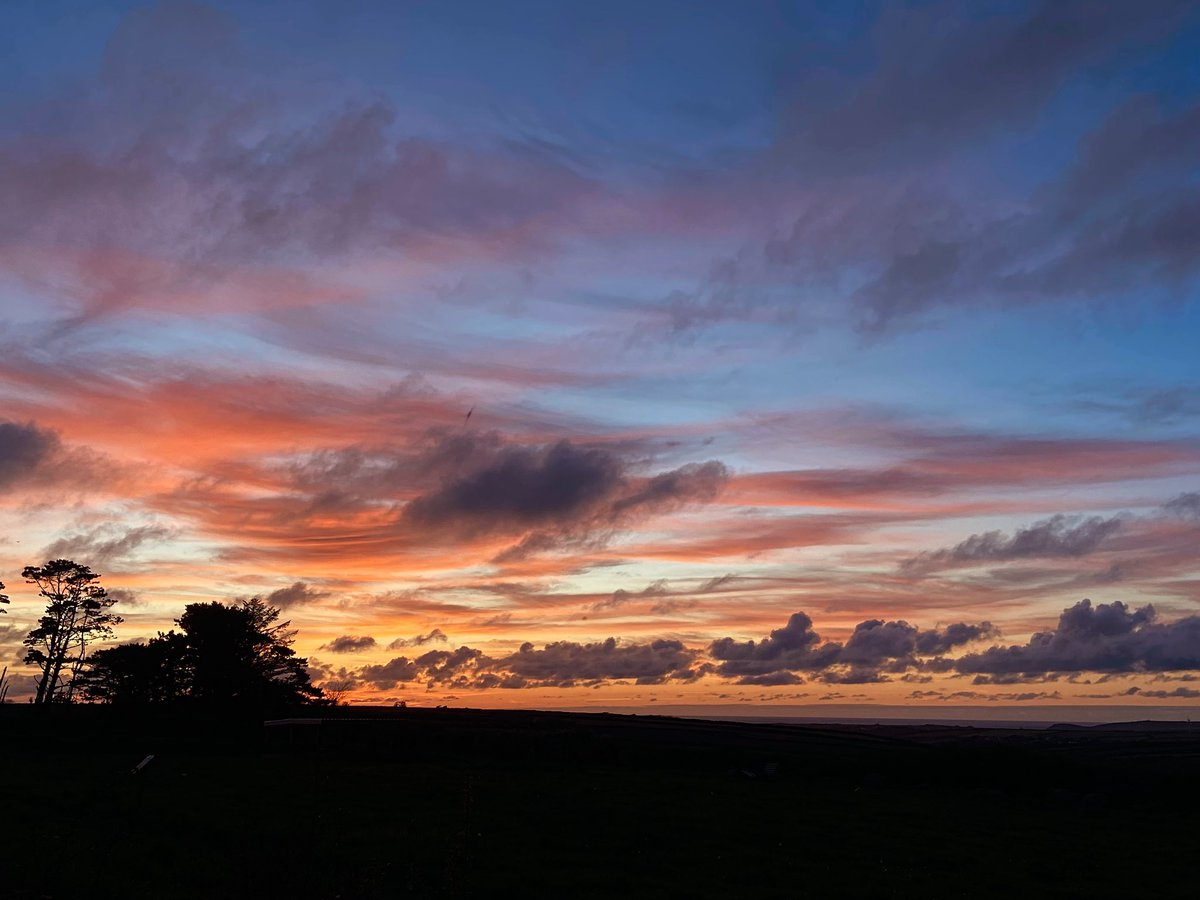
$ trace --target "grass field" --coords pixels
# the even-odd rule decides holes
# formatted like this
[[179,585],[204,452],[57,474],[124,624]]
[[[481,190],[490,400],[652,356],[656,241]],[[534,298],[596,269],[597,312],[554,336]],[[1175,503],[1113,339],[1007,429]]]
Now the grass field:
[[[111,710],[65,710],[50,719],[8,709],[0,717],[5,741],[3,895],[11,898],[144,897],[743,897],[1195,896],[1198,732],[994,732],[971,729],[808,728],[630,717],[449,710],[380,711],[315,726],[262,726],[261,719],[119,716]],[[156,758],[137,776],[129,770],[151,751]]]

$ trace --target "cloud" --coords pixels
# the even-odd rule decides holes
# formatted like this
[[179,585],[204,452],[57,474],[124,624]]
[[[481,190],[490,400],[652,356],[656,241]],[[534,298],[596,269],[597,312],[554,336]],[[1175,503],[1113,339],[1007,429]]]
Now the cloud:
[[1196,420],[1200,415],[1200,389],[1189,386],[1176,386],[1164,388],[1146,389],[1142,388],[1130,389],[1115,394],[1108,390],[1093,398],[1075,399],[1071,405],[1088,412],[1101,412],[1115,414],[1138,426],[1160,426],[1181,424]]
[[355,636],[346,635],[338,637],[318,649],[336,653],[356,653],[371,649],[376,646],[376,640],[370,636]]
[[[1084,57],[1064,52],[1050,63],[1045,52],[1058,41],[1099,53],[1156,52],[1143,39],[1167,40],[1171,30],[1164,23],[1189,12],[1182,2],[1165,11],[1114,11],[1114,22],[1097,23],[1090,4],[1043,4],[1026,21],[995,17],[949,29],[956,17],[933,4],[922,12],[887,15],[905,37],[883,30],[883,49],[896,52],[859,83],[831,92],[815,85],[787,119],[773,165],[823,175],[781,206],[792,224],[754,250],[745,249],[719,262],[693,289],[677,291],[662,302],[662,318],[677,333],[727,320],[819,326],[830,314],[815,298],[835,296],[852,326],[877,339],[945,313],[975,307],[1013,308],[1035,304],[1110,306],[1137,290],[1147,304],[1189,298],[1200,273],[1200,250],[1191,238],[1200,222],[1200,190],[1195,181],[1193,148],[1200,129],[1200,106],[1151,97],[1134,98],[1078,141],[1076,158],[1025,191],[988,182],[978,174],[969,193],[936,170],[946,156],[967,167],[981,163],[972,144],[987,133],[999,138],[1003,122],[1033,124],[1035,110],[1056,94]],[[1011,78],[987,75],[990,55],[1002,70],[1022,56],[1021,46],[1032,46],[1043,63]],[[988,104],[1005,98],[1020,101],[1004,116]],[[962,88],[980,76],[989,83],[977,93]],[[1128,13],[1132,31],[1111,28]],[[948,75],[946,68],[968,67],[972,75]],[[904,48],[911,39],[924,47],[916,54]],[[980,55],[959,55],[978,42]],[[1187,398],[1166,398],[1166,411]],[[928,15],[937,23],[914,26]]]
[[128,14],[107,44],[100,66],[62,95],[71,101],[44,103],[29,115],[56,127],[30,130],[0,145],[0,253],[10,258],[14,271],[76,300],[81,321],[143,307],[192,314],[195,306],[257,310],[281,305],[279,295],[251,284],[236,303],[229,300],[230,286],[246,285],[245,274],[304,259],[341,259],[368,253],[396,255],[445,240],[485,257],[489,246],[536,249],[572,223],[571,210],[598,190],[584,174],[536,140],[452,142],[414,133],[409,118],[391,104],[345,82],[304,89],[264,76],[252,54],[242,47],[234,19],[198,5],[166,4]]
[[1035,634],[1026,645],[995,646],[979,653],[968,654],[955,660],[954,667],[959,673],[1026,678],[1060,673],[1089,671],[1107,673],[1182,671],[1200,669],[1200,616],[1189,616],[1172,623],[1158,624],[1153,606],[1147,605],[1133,611],[1120,601],[1094,606],[1086,599],[1063,611],[1055,630]]
[[920,554],[904,562],[901,568],[913,572],[924,572],[957,565],[1042,558],[1079,557],[1094,552],[1109,537],[1122,528],[1123,520],[1118,516],[1107,518],[1096,516],[1085,518],[1057,515],[1015,532],[1010,538],[998,531],[972,535],[952,548]]
[[602,542],[610,532],[642,517],[713,499],[729,476],[725,466],[715,461],[688,465],[644,479],[631,475],[627,461],[608,449],[579,447],[566,440],[547,446],[496,446],[490,449],[492,458],[484,465],[445,479],[436,490],[413,497],[403,509],[402,522],[409,528],[433,537],[440,533],[462,540],[494,533],[525,534],[521,540],[498,555],[497,562],[512,562],[566,545]]
[[1174,698],[1185,699],[1189,699],[1200,698],[1200,690],[1183,687],[1178,687],[1172,690],[1142,690],[1138,691],[1138,696],[1160,699],[1170,699]]
[[997,636],[998,632],[989,621],[977,624],[955,623],[943,629],[922,630],[904,621],[886,621],[875,619],[859,623],[837,657],[839,663],[871,667],[877,667],[891,661],[910,662],[915,656],[940,656],[954,648],[980,639]]
[[633,681],[639,684],[657,684],[669,681],[692,681],[704,671],[693,667],[699,653],[674,640],[657,640],[646,643],[627,642],[610,639],[593,643],[562,641],[548,643],[539,649],[527,641],[515,653],[493,658],[476,649],[463,647],[452,650],[433,650],[413,659],[398,657],[381,666],[366,666],[358,673],[358,677],[384,690],[398,683],[414,681],[443,688],[466,689],[568,687],[618,681]]
[[656,640],[645,644],[619,642],[613,637],[602,642],[582,644],[568,641],[551,642],[539,650],[529,643],[524,644],[518,652],[497,660],[496,666],[520,678],[543,685],[568,686],[581,682],[634,679],[638,684],[656,684],[671,679],[692,680],[691,665],[697,654],[676,640]]
[[1200,492],[1190,492],[1181,494],[1164,504],[1164,510],[1170,514],[1185,519],[1200,522]]
[[384,664],[369,665],[364,667],[355,674],[357,678],[381,690],[388,690],[399,684],[414,681],[419,670],[417,664],[405,657],[397,657]]
[[832,664],[840,651],[840,644],[820,644],[820,636],[813,630],[811,619],[804,613],[798,612],[791,615],[786,625],[771,632],[769,636],[758,642],[752,640],[740,642],[728,637],[718,639],[709,646],[709,655],[720,663],[717,670],[720,675],[743,676],[758,676],[788,670],[822,669]]
[[890,7],[872,24],[870,54],[877,64],[864,70],[852,66],[842,78],[798,82],[794,107],[785,118],[780,148],[795,157],[798,165],[822,165],[828,170],[876,166],[917,154],[941,156],[983,136],[1027,123],[1079,69],[1117,52],[1134,53],[1167,36],[1189,10],[1186,1],[1137,7],[1118,1],[1047,0],[981,17],[965,16],[962,7],[946,3]]
[[765,673],[758,675],[746,675],[737,680],[737,684],[757,686],[774,686],[804,684],[804,679],[792,672],[786,670]]
[[632,592],[622,589],[618,589],[607,599],[590,604],[588,608],[593,611],[600,611],[617,608],[639,599],[643,599],[668,596],[669,592],[667,579],[660,579],[653,582],[639,592]]
[[124,606],[140,606],[145,602],[140,594],[132,590],[124,588],[109,588],[107,591],[108,596]]
[[0,494],[21,491],[51,491],[64,490],[101,491],[119,489],[118,479],[123,474],[120,468],[105,456],[87,448],[64,446],[57,433],[30,422],[24,424],[0,420]]
[[728,637],[716,640],[709,646],[709,655],[718,662],[714,671],[719,675],[738,678],[745,684],[787,683],[786,674],[801,671],[819,672],[821,680],[832,683],[868,683],[887,679],[886,673],[901,673],[913,667],[946,668],[949,664],[940,658],[952,648],[998,634],[994,626],[986,622],[975,625],[957,623],[943,629],[922,630],[903,621],[868,620],[858,624],[846,643],[822,642],[807,614],[798,611],[790,617],[788,623],[762,640],[740,642]]
[[[925,684],[935,675],[974,675],[977,685],[1005,685],[1058,680],[1059,675],[1086,671],[1114,674],[1200,670],[1200,616],[1157,625],[1152,606],[1133,611],[1119,603],[1094,607],[1086,600],[1064,611],[1056,631],[1037,634],[1026,645],[994,646],[980,652],[951,656],[955,650],[999,635],[989,622],[923,629],[901,620],[870,619],[859,623],[844,642],[822,641],[805,612],[797,612],[762,640],[740,641],[727,637],[712,641],[706,649],[690,647],[678,640],[625,641],[614,638],[596,642],[554,641],[539,648],[527,641],[515,653],[493,656],[471,647],[430,650],[414,658],[400,656],[382,665],[365,666],[352,676],[385,690],[399,683],[417,683],[429,688],[473,690],[592,686],[620,681],[644,685],[695,681],[708,675],[746,686],[796,685],[808,680],[832,684],[865,684],[890,681]],[[1058,699],[1057,693],[1025,692],[973,695],[968,690],[947,694],[932,689],[915,693],[914,698],[1007,700]]]
[[175,533],[171,529],[156,525],[144,525],[126,529],[112,523],[106,523],[86,531],[78,532],[57,539],[42,550],[42,555],[49,559],[68,558],[92,567],[119,565],[146,544],[165,541]]
[[390,642],[387,646],[387,650],[394,650],[409,647],[416,647],[423,646],[430,643],[447,643],[448,639],[445,633],[440,628],[434,628],[429,632],[424,634],[420,634],[408,639],[398,638]]
[[956,702],[968,701],[975,702],[981,701],[996,702],[1025,702],[1043,700],[1062,700],[1062,695],[1057,691],[1050,692],[1038,691],[987,693],[966,690],[947,693],[936,690],[917,690],[909,694],[909,699],[926,700],[934,700]]
[[507,526],[527,527],[568,522],[591,511],[620,487],[622,479],[621,465],[616,458],[603,450],[578,448],[565,440],[544,450],[522,447],[507,448],[488,466],[444,485],[435,492],[415,498],[405,509],[405,518],[415,527],[441,528],[449,525],[483,529]]
[[329,592],[318,589],[302,581],[297,581],[289,586],[275,590],[268,594],[265,599],[268,604],[283,609],[293,606],[311,603],[330,596]]
[[[214,476],[194,480],[162,499],[162,509],[193,514],[201,524],[242,542],[229,552],[251,554],[262,549],[311,561],[316,556],[338,557],[350,564],[362,561],[365,552],[393,559],[398,555],[459,557],[467,549],[506,564],[555,550],[603,547],[613,536],[650,516],[713,500],[727,478],[727,469],[718,462],[695,464],[656,474],[642,475],[646,447],[641,441],[618,446],[583,446],[569,441],[529,444],[494,431],[452,433],[442,427],[398,432],[391,441],[315,451],[281,461],[208,464]],[[389,404],[382,406],[368,404],[351,416],[346,428],[363,428],[363,420],[405,421],[425,413]],[[295,403],[329,403],[334,419],[347,408],[334,397],[305,400],[298,394]],[[448,401],[441,397],[429,408],[444,417]]]
[[38,428],[31,423],[24,425],[4,421],[0,426],[0,489],[6,488],[28,477],[61,448],[57,438],[53,433]]
[[726,585],[731,583],[737,580],[738,576],[732,573],[727,574],[709,579],[703,582],[696,590],[700,593],[707,593],[715,591]]

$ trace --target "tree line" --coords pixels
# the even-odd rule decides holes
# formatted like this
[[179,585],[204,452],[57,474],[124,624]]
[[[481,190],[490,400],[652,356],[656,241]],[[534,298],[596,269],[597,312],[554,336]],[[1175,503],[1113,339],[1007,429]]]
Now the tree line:
[[[96,643],[109,640],[123,619],[111,609],[117,601],[99,583],[100,577],[87,566],[62,558],[23,569],[24,581],[35,586],[46,603],[42,616],[24,639],[24,663],[37,668],[34,704],[93,702],[127,705],[138,704],[192,703],[218,705],[275,706],[322,702],[322,691],[310,683],[306,659],[297,656],[291,647],[296,633],[287,621],[279,622],[280,610],[257,598],[226,604],[214,602],[188,604],[174,624],[178,627],[144,642],[94,649]],[[6,667],[0,675],[0,702],[4,702],[8,679]],[[10,601],[0,581],[0,605]]]

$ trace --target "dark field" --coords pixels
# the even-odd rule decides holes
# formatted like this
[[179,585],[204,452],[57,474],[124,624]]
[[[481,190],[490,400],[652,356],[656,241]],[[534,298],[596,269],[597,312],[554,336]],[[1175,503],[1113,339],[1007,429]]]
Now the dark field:
[[[262,726],[262,717],[220,721],[175,713],[123,717],[104,707],[48,710],[11,706],[0,710],[5,758],[0,895],[9,898],[162,897],[633,897],[1099,897],[1197,897],[1197,802],[1200,798],[1200,729],[1186,725],[1022,731],[944,727],[810,726],[703,722],[653,717],[457,710],[330,710],[308,714],[343,717],[320,725]],[[129,770],[150,752],[157,756],[138,776]]]

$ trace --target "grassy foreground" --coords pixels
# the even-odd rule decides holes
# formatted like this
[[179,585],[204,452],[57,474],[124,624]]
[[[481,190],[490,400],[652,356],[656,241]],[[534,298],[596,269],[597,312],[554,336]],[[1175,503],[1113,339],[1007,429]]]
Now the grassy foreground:
[[[810,727],[701,722],[648,717],[454,710],[333,710],[315,714],[349,716],[320,724],[263,726],[261,717],[207,719],[186,713],[123,716],[110,709],[53,710],[51,716],[12,706],[0,710],[5,759],[0,895],[13,898],[141,897],[742,897],[1194,896],[1200,732],[1185,729],[1005,732],[958,728]],[[156,757],[138,776],[129,772],[149,752]]]

